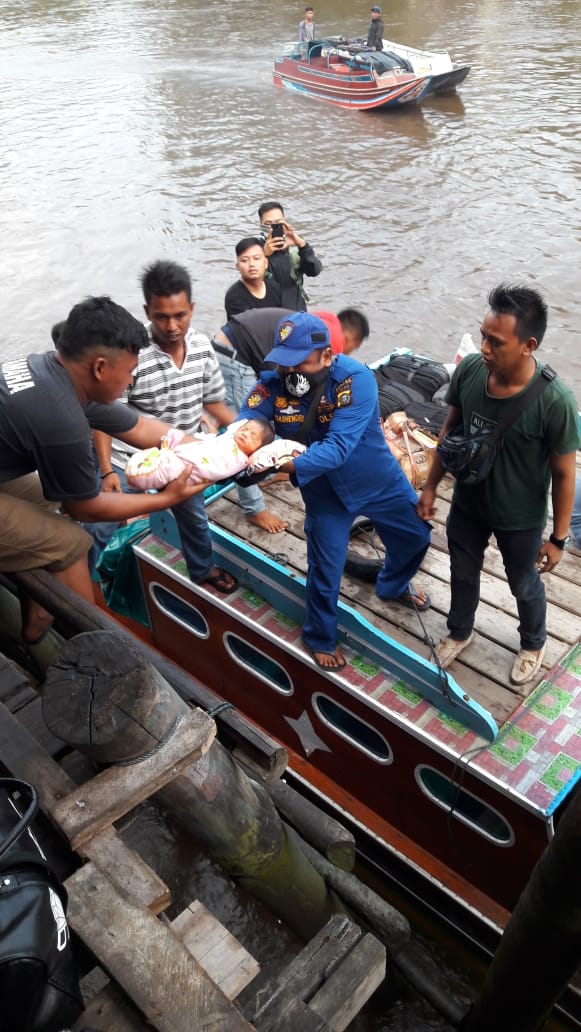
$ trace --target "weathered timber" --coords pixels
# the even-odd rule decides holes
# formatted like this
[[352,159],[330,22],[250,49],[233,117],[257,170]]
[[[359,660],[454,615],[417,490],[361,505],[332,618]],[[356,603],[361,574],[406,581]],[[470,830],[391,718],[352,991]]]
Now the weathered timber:
[[393,949],[400,948],[411,936],[410,924],[404,916],[351,873],[338,869],[305,841],[301,841],[301,847],[313,865],[349,907],[380,935],[383,941]]
[[[194,836],[223,868],[306,939],[316,932],[341,905],[293,839],[289,837],[262,783],[251,781],[216,740],[199,762],[188,764],[155,796],[187,833]],[[123,637],[100,631],[76,636],[63,646],[58,663],[50,669],[44,686],[43,704],[47,723],[65,737],[67,719],[71,722],[71,738],[79,750],[92,757],[94,736],[99,756],[108,748],[109,754],[121,757],[127,731],[128,747],[132,761],[140,739],[148,752],[157,734],[181,711],[190,714],[188,706],[159,675],[154,679],[155,691],[135,692],[135,680],[115,671],[125,669],[125,652],[132,649],[131,662],[148,679],[148,663],[139,650],[129,645]],[[103,818],[118,816],[148,794],[145,784],[138,790],[139,776],[132,773],[143,765],[133,763],[127,766],[117,766],[96,778],[53,811],[77,847],[85,846],[92,831],[101,827]],[[100,798],[89,816],[90,791],[97,793],[100,784],[105,784],[110,795]],[[104,741],[107,732],[116,740],[106,747]],[[150,792],[160,786],[151,783]]]
[[308,800],[303,797],[284,781],[276,781],[266,786],[268,792],[282,816],[313,846],[335,866],[345,871],[351,871],[355,861],[355,837],[337,821],[324,813]]
[[[55,804],[75,790],[76,785],[1,702],[0,704],[0,754],[2,762],[13,776],[31,782],[37,787],[42,810],[49,816]],[[135,852],[125,845],[115,830],[111,828],[94,838],[83,850],[84,855],[95,862],[119,887],[130,891],[140,902],[157,914],[171,903],[171,895],[167,886]]]
[[[353,968],[361,975],[361,959],[366,956],[373,966],[363,987],[355,975],[351,976],[352,951],[362,940],[361,930],[347,918],[336,914],[305,947],[301,952],[277,977],[256,981],[244,995],[243,1013],[263,1032],[276,1029],[319,1028],[342,1029],[370,996],[384,978],[386,961],[385,947],[372,936],[365,937],[368,941],[362,953],[353,956]],[[317,1024],[317,1008],[310,1007],[326,980],[335,976],[336,1007],[323,992],[318,1001],[320,1025]],[[304,1012],[305,1024],[291,1024],[297,1017],[293,1002],[297,1000],[307,1005]],[[341,979],[352,987],[350,994],[337,988]]]
[[126,766],[110,768],[76,789],[52,808],[52,817],[67,836],[74,851],[86,845],[92,838],[153,793],[202,756],[210,746],[215,734],[215,725],[203,711],[193,710],[183,715],[174,732],[158,750],[148,754],[138,762]]
[[171,922],[171,927],[207,973],[227,997],[232,1000],[253,980],[260,970],[260,966],[256,960],[199,900],[195,900]]
[[386,949],[373,934],[366,934],[353,948],[346,959],[327,979],[319,990],[309,1001],[309,1008],[325,1020],[333,1032],[343,1032],[348,1026],[384,979],[386,972]]
[[92,863],[88,863],[69,878],[64,885],[69,895],[68,918],[70,925],[106,969],[110,971],[127,992],[144,1015],[161,1032],[201,1032],[222,1027],[231,1032],[250,1032],[251,1027],[236,1008],[213,982],[173,931],[144,908],[120,893]]
[[83,1012],[72,1027],[72,1032],[82,1032],[89,1028],[101,1029],[105,1032],[151,1032],[152,1028],[125,993],[114,983],[114,982],[110,982],[87,1003]]
[[281,745],[227,704],[223,709],[224,699],[187,674],[182,668],[164,657],[152,647],[137,639],[116,620],[85,601],[44,570],[11,575],[14,582],[58,618],[60,625],[72,634],[102,630],[119,635],[136,647],[172,686],[181,697],[205,710],[215,717],[222,743],[233,750],[264,779],[279,778],[288,764],[288,755]]

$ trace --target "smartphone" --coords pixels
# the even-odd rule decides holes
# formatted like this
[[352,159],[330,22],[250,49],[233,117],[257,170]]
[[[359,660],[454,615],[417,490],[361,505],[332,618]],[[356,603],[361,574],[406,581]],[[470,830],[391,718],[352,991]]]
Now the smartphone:
[[284,226],[282,223],[273,223],[271,229],[271,234],[273,238],[284,238],[285,235]]

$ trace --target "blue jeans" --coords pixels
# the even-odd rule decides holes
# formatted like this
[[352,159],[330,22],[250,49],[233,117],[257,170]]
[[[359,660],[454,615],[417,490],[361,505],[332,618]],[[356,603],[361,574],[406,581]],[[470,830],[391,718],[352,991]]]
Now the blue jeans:
[[574,506],[570,525],[575,544],[579,548],[581,548],[581,476],[578,476],[576,480]]
[[494,533],[503,561],[510,589],[517,603],[521,648],[534,651],[539,650],[546,641],[546,596],[542,579],[536,568],[535,563],[543,537],[543,527],[526,530],[500,530],[480,522],[474,517],[460,510],[453,504],[446,524],[451,567],[451,604],[447,622],[450,635],[453,639],[461,641],[468,638],[473,628],[475,615],[480,597],[480,578],[485,552],[490,536]]
[[[256,383],[257,378],[252,368],[232,358],[217,352],[216,356],[223,376],[226,388],[226,403],[237,413],[241,410],[243,401]],[[265,506],[263,495],[257,484],[249,487],[237,487],[238,495],[242,510],[246,516],[254,515],[264,510]]]
[[[213,566],[212,548],[211,539],[203,492],[173,507],[172,510],[177,522],[182,548],[190,579],[195,583],[201,583],[207,578]],[[94,573],[99,556],[113,536],[118,526],[117,522],[82,523],[85,530],[92,535],[94,542],[88,557],[90,573]],[[128,487],[124,472],[119,471],[123,491],[127,493],[135,493]]]

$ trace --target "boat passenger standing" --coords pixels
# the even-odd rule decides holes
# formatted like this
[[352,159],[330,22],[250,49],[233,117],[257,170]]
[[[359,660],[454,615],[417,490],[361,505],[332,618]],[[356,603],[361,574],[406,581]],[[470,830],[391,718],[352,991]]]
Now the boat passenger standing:
[[[541,575],[556,569],[567,543],[575,489],[575,453],[580,444],[576,401],[571,391],[556,377],[520,414],[503,435],[502,444],[489,475],[479,483],[469,486],[456,481],[447,527],[451,569],[451,604],[448,616],[449,635],[435,648],[440,664],[445,669],[471,643],[485,550],[493,533],[503,559],[510,589],[516,600],[519,618],[520,646],[509,677],[514,684],[521,685],[538,675],[545,652],[546,630],[546,597]],[[450,407],[441,437],[453,426],[462,423],[465,436],[493,426],[509,414],[511,403],[541,374],[542,366],[533,355],[544,337],[548,309],[538,292],[526,287],[501,284],[488,297],[489,309],[481,325],[481,353],[464,357],[457,366],[446,396]],[[437,452],[418,504],[419,515],[428,520],[435,514],[435,490],[445,471]],[[553,533],[544,540],[549,485],[552,491]]]
[[305,310],[309,299],[303,285],[304,276],[315,277],[319,275],[323,267],[312,246],[296,232],[294,228],[286,219],[283,207],[278,201],[270,201],[262,203],[258,210],[261,231],[264,235],[264,250],[269,262],[268,276],[279,285],[281,292],[281,306],[292,311]]
[[361,513],[371,519],[385,546],[387,555],[376,585],[377,596],[426,610],[431,602],[426,594],[410,583],[424,557],[430,541],[430,525],[419,518],[416,509],[416,495],[387,446],[380,424],[377,384],[371,370],[345,354],[333,355],[328,328],[323,321],[310,313],[296,312],[282,319],[276,331],[274,348],[265,359],[278,365],[276,370],[264,371],[239,414],[245,419],[259,415],[272,421],[278,436],[308,444],[308,450],[283,466],[282,471],[291,474],[291,482],[300,488],[305,505],[308,565],[303,643],[317,664],[327,670],[340,670],[346,663],[337,641],[337,608],[340,585],[353,519]]
[[227,290],[225,297],[225,307],[227,319],[247,310],[255,308],[277,307],[282,306],[280,288],[273,279],[266,279],[268,264],[262,240],[257,237],[249,237],[241,240],[235,245],[236,267],[240,274],[240,279]]
[[[203,407],[207,409],[220,425],[229,425],[236,418],[225,402],[225,387],[215,354],[207,337],[191,328],[190,324],[194,309],[190,275],[184,267],[170,261],[157,261],[145,269],[140,279],[149,321],[147,328],[148,346],[141,352],[132,383],[124,395],[124,400],[141,414],[161,419],[188,434],[199,432]],[[225,595],[238,587],[235,578],[214,563],[211,539],[203,496],[199,495],[173,508],[189,576],[194,583],[209,583]],[[95,445],[106,490],[121,491],[121,483],[111,464],[111,439],[102,434],[95,434]],[[99,541],[103,545],[102,528],[91,527],[91,533],[97,532]],[[124,466],[127,454],[119,456]]]
[[299,24],[299,42],[309,42],[317,38],[317,27],[314,22],[314,10],[312,6],[306,6],[304,11],[305,17]]
[[384,24],[381,18],[381,6],[373,6],[371,9],[371,21],[368,29],[367,42],[367,46],[376,51],[383,51],[383,45]]

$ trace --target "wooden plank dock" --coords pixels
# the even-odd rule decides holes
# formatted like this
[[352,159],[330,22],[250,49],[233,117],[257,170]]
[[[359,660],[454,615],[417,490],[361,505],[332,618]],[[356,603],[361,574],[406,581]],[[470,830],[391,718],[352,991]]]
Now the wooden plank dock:
[[[573,548],[566,551],[556,571],[544,578],[547,595],[547,650],[538,680],[522,686],[511,685],[509,675],[519,644],[517,606],[508,587],[500,554],[493,540],[486,554],[481,581],[481,599],[476,616],[474,641],[450,668],[455,680],[472,698],[490,712],[500,726],[565,652],[579,639],[581,606],[581,552]],[[447,634],[446,619],[449,606],[449,561],[445,525],[453,490],[453,479],[447,475],[439,486],[437,512],[433,524],[432,543],[417,578],[432,600],[431,608],[419,618],[415,612],[400,605],[383,601],[375,595],[373,585],[343,574],[341,599],[386,634],[429,660],[430,650],[424,639],[424,630],[435,644]],[[261,552],[285,560],[291,570],[306,577],[306,551],[304,528],[304,508],[300,492],[287,482],[279,482],[269,486],[263,485],[267,507],[289,523],[283,534],[268,535],[254,527],[241,516],[236,489],[211,502],[208,515],[216,525],[251,542]],[[379,555],[368,534],[353,539],[352,547],[360,556],[373,559]],[[578,458],[578,473],[581,474],[581,454]]]
[[88,1000],[74,1030],[89,1026],[109,1032],[143,1032],[154,1027],[162,1032],[201,1032],[216,1028],[282,1032],[300,1027],[306,1032],[342,1032],[385,977],[386,955],[385,945],[343,915],[335,915],[279,976],[261,980],[259,963],[199,900],[193,900],[171,923],[163,913],[173,899],[167,885],[136,852],[128,847],[113,824],[204,754],[215,736],[215,722],[198,708],[188,711],[170,739],[144,759],[119,768],[108,768],[78,785],[68,772],[88,766],[84,760],[45,728],[39,698],[20,668],[0,654],[0,763],[10,775],[32,782],[38,789],[42,811],[68,841],[75,870],[65,881],[69,901],[67,915],[69,925],[98,965],[90,974],[103,984]]

